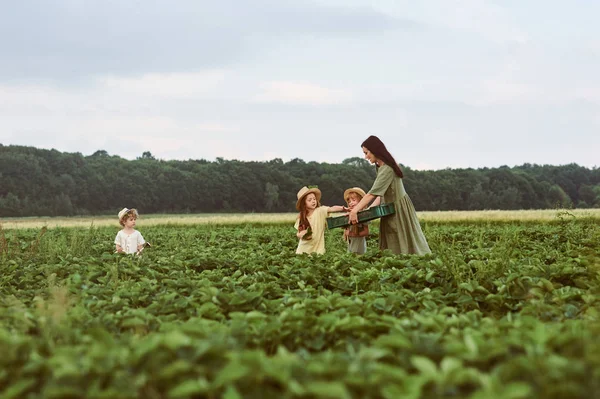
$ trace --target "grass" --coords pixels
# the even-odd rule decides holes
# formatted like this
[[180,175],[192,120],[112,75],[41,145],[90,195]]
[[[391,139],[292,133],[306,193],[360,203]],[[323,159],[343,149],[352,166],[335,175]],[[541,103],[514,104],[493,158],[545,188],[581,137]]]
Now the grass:
[[[600,209],[584,209],[562,210],[553,209],[551,210],[509,210],[459,211],[432,211],[418,212],[419,219],[423,221],[441,222],[466,221],[548,221],[555,220],[560,217],[568,217],[600,219]],[[155,214],[141,215],[138,227],[162,225],[227,224],[243,224],[247,223],[268,224],[294,223],[297,213],[247,213],[245,214]],[[118,226],[117,218],[113,216],[87,216],[83,217],[36,217],[6,218],[0,219],[0,225],[5,229],[12,229],[68,227],[89,227]]]
[[[138,229],[144,226],[167,225],[220,224],[234,224],[257,223],[271,224],[286,223],[293,223],[297,213],[250,213],[246,214],[155,214],[141,215],[138,221]],[[39,217],[5,218],[0,220],[0,223],[4,229],[36,228],[45,227],[51,228],[56,227],[82,227],[86,228],[92,226],[98,227],[111,226],[119,227],[117,218],[113,216],[87,216],[83,217]]]
[[555,220],[560,217],[570,217],[600,219],[600,209],[548,209],[544,210],[493,210],[471,211],[434,211],[418,212],[420,220],[441,222],[450,221],[548,221]]

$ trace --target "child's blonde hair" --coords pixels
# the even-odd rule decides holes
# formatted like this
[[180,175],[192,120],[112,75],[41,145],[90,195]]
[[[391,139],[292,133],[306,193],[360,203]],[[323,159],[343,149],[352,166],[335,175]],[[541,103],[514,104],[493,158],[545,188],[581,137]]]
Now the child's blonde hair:
[[119,221],[120,225],[123,226],[125,225],[125,221],[132,217],[136,220],[139,216],[139,215],[138,211],[134,208],[130,209],[126,208],[124,208],[118,213]]
[[353,194],[357,195],[359,202],[366,195],[365,191],[358,187],[355,187],[345,190],[344,194],[344,198],[347,204],[348,203],[349,203],[350,196]]
[[349,204],[351,198],[354,196],[356,197],[359,202],[360,200],[364,197],[359,194],[355,192],[350,192],[346,197],[345,199],[347,204]]

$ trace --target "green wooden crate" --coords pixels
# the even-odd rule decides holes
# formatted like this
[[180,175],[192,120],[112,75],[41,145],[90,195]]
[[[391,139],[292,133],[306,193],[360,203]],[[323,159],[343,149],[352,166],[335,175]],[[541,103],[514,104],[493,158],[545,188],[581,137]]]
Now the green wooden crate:
[[[395,213],[395,208],[394,203],[385,203],[378,206],[375,206],[365,210],[358,212],[358,222],[360,223],[368,221],[386,216],[391,215]],[[350,225],[348,216],[338,216],[336,217],[327,217],[327,223],[328,229],[331,229],[339,227],[345,227]]]

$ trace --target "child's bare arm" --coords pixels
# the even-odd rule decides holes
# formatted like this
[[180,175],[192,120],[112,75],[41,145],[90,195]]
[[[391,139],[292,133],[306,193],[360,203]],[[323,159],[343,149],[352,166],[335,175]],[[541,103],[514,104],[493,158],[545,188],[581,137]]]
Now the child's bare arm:
[[117,254],[118,253],[124,252],[122,248],[119,244],[115,244]]
[[348,211],[348,208],[343,206],[335,205],[337,206],[332,206],[328,207],[328,212],[331,213],[340,212],[344,212]]

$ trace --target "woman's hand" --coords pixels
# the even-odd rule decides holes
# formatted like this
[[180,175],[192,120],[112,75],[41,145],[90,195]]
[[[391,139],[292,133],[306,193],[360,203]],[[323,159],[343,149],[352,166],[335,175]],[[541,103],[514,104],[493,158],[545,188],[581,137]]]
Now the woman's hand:
[[358,210],[355,208],[348,214],[349,218],[349,222],[352,224],[357,224],[358,222],[358,218],[357,213],[358,215]]

